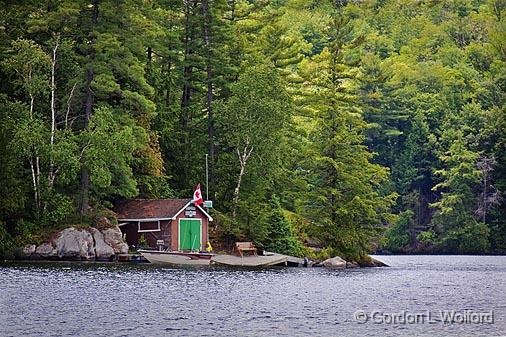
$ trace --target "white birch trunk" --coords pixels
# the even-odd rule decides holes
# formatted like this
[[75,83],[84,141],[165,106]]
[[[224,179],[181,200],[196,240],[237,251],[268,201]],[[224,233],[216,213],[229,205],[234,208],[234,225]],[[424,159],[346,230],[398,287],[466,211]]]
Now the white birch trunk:
[[73,97],[74,92],[77,84],[77,81],[73,86],[70,93],[69,97],[67,101],[67,108],[65,116],[65,129],[68,129],[68,117],[70,113],[71,101]]
[[55,45],[53,49],[51,64],[52,65],[51,72],[51,132],[50,143],[51,153],[49,159],[50,164],[48,176],[48,185],[51,190],[54,183],[55,177],[54,160],[52,152],[54,146],[56,129],[56,111],[55,94],[56,88],[55,79],[55,75],[57,56],[57,52],[59,45],[59,35],[56,39]]
[[34,195],[34,199],[37,206],[38,208],[39,200],[39,194],[37,182],[35,167],[34,163],[33,158],[31,155],[29,160],[30,164],[30,167],[32,176],[32,180]]
[[[38,174],[40,173],[39,162],[39,158],[36,154],[34,162],[33,155],[30,155],[29,159],[32,176],[32,180],[34,195],[34,200],[37,208],[41,207],[40,206],[40,202],[39,179]],[[30,118],[34,117],[33,116],[34,106],[34,102],[35,98],[32,92],[29,92],[30,100]],[[31,81],[31,68],[28,75],[29,81]],[[37,152],[35,148],[35,153]]]
[[236,222],[237,208],[239,200],[239,196],[242,179],[245,173],[246,166],[247,162],[251,155],[254,147],[249,145],[249,139],[246,139],[246,143],[241,153],[238,147],[235,152],[237,153],[240,165],[240,171],[239,173],[236,187],[234,191],[233,206],[233,210],[232,215],[234,225]]

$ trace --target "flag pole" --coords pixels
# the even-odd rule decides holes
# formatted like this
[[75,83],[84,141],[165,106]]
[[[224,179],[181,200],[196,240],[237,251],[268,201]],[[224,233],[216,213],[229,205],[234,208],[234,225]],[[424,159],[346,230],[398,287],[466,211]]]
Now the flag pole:
[[[206,200],[209,200],[209,188],[208,169],[208,156],[207,152],[205,156],[206,170]],[[206,233],[206,249],[209,242],[209,220],[207,220]],[[209,209],[206,210],[209,212]]]
[[206,170],[206,200],[209,200],[209,186],[208,169],[208,156],[207,152],[205,156]]

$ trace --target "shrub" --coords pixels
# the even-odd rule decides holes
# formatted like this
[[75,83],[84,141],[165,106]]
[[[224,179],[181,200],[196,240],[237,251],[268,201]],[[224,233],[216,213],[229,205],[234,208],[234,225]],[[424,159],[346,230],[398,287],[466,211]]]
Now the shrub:
[[278,253],[295,256],[302,256],[304,255],[302,243],[298,240],[290,223],[286,218],[277,197],[273,196],[271,200],[271,205],[272,209],[267,219],[267,226],[268,234],[265,243],[265,250],[272,251]]
[[400,213],[397,219],[397,221],[388,228],[385,233],[385,237],[386,241],[384,245],[386,249],[395,252],[401,251],[404,247],[408,245],[410,239],[408,233],[409,228],[412,224],[414,212],[410,210]]
[[9,234],[5,225],[3,222],[0,222],[0,258],[11,259],[15,256],[13,256],[14,243],[10,234]]

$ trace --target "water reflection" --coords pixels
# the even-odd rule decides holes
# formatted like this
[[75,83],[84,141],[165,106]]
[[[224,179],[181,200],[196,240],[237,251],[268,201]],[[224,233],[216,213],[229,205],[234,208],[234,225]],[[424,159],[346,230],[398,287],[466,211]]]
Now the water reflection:
[[[2,287],[0,302],[0,336],[89,336],[93,335],[130,336],[176,335],[181,336],[279,336],[318,335],[322,336],[433,335],[498,335],[506,330],[506,257],[420,256],[389,256],[380,258],[393,267],[333,271],[316,268],[308,269],[296,268],[240,269],[199,267],[173,268],[150,265],[40,262],[35,263],[21,262],[0,264],[0,280]],[[405,310],[410,312],[452,310],[494,311],[495,324],[395,324],[357,323],[354,314],[357,310],[395,312]]]

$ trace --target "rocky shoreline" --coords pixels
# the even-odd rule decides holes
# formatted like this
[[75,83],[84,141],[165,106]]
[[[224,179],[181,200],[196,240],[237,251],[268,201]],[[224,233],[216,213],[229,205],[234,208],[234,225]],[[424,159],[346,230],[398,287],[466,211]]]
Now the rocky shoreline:
[[22,250],[22,258],[33,260],[63,260],[86,261],[112,261],[116,258],[116,254],[128,254],[128,245],[124,242],[121,231],[118,226],[111,225],[110,227],[102,230],[92,227],[81,229],[70,227],[63,230],[55,234],[46,242],[39,245],[31,244],[25,246]]
[[[77,227],[68,227],[54,234],[47,240],[39,245],[31,244],[26,245],[22,249],[20,258],[27,260],[92,261],[116,261],[119,254],[128,254],[129,248],[127,243],[123,240],[123,236],[121,231],[117,225],[113,225],[108,219],[102,218],[97,223],[97,227],[89,227],[85,228]],[[309,266],[316,267],[322,267],[330,269],[348,269],[366,267],[388,267],[386,264],[372,257],[368,256],[359,261],[347,261],[338,256],[321,261],[311,262]]]
[[366,267],[388,267],[388,265],[370,256],[368,256],[360,261],[347,261],[338,256],[330,258],[322,262],[315,264],[314,267],[324,267],[330,269],[348,269]]

